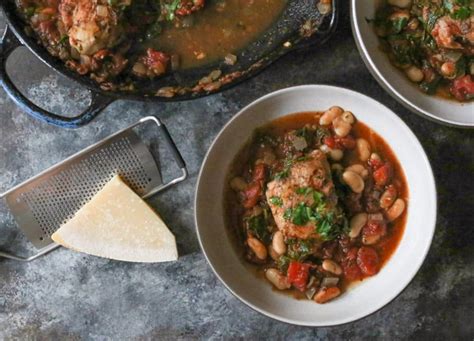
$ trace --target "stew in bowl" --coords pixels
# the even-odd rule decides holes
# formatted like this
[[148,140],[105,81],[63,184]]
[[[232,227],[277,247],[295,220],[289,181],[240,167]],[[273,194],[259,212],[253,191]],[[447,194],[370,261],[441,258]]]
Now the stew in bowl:
[[[299,325],[320,326],[336,325],[359,319],[381,308],[395,298],[410,282],[420,267],[429,249],[434,231],[436,218],[436,188],[428,159],[413,133],[394,113],[374,100],[353,91],[329,86],[308,85],[281,90],[259,99],[242,110],[222,129],[208,151],[198,178],[195,201],[195,218],[198,237],[205,256],[216,275],[232,293],[250,307],[272,318]],[[320,122],[325,112],[336,104],[339,108],[336,130],[333,123]]]
[[354,114],[336,106],[322,112],[297,113],[280,118],[256,130],[252,139],[237,156],[231,168],[226,195],[226,216],[230,233],[235,235],[245,259],[256,266],[277,290],[291,290],[296,297],[305,297],[318,303],[325,303],[338,296],[350,284],[376,274],[394,251],[404,230],[408,192],[403,172],[394,154],[384,140],[372,130],[355,118]]

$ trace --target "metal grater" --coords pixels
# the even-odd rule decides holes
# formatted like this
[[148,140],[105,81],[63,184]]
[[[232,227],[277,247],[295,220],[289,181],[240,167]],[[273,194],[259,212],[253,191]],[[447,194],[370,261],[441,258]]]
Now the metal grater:
[[[27,258],[0,251],[0,256],[21,261],[30,261],[60,246],[52,241],[51,236],[59,227],[73,217],[75,213],[95,195],[115,174],[119,174],[126,183],[139,195],[143,198],[147,198],[160,191],[187,178],[187,172],[185,164],[166,128],[157,117],[149,116],[70,157],[8,191],[0,196],[6,203],[20,228],[32,244],[41,251],[36,254]],[[152,154],[133,129],[147,122],[153,122],[163,135],[165,142],[182,173],[181,175],[164,184],[155,160]]]

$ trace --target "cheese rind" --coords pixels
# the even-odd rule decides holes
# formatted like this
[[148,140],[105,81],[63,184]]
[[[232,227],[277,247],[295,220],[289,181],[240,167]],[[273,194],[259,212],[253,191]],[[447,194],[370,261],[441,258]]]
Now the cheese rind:
[[161,262],[177,260],[178,256],[175,238],[158,215],[132,190],[116,175],[92,199],[77,212],[73,218],[58,229],[51,237],[56,243],[65,247],[92,255],[129,262]]

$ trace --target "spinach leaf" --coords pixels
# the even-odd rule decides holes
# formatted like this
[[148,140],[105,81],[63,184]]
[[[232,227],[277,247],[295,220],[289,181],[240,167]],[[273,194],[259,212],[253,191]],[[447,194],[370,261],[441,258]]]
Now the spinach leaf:
[[440,84],[442,78],[438,75],[436,75],[434,80],[430,82],[421,82],[419,86],[422,91],[428,94],[435,94],[438,87]]
[[247,221],[247,227],[257,238],[266,243],[268,243],[270,238],[270,235],[268,230],[266,221],[263,215],[257,215],[259,216],[254,216],[250,217]]
[[292,259],[290,257],[283,255],[279,257],[277,261],[277,266],[282,273],[286,273],[290,263]]

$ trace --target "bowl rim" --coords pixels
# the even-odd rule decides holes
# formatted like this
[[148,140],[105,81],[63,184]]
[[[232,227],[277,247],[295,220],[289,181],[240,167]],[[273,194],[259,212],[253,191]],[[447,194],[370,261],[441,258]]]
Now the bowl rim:
[[[350,7],[350,17],[352,32],[359,53],[367,68],[371,74],[385,91],[393,98],[407,109],[424,118],[437,123],[452,127],[468,129],[474,129],[474,124],[460,122],[453,120],[442,118],[427,111],[414,104],[398,92],[383,75],[381,71],[377,67],[373,61],[368,51],[357,21],[357,11],[356,6],[357,0],[351,0]],[[421,92],[419,93],[425,96],[429,96]]]
[[[231,294],[251,309],[263,315],[278,321],[293,325],[312,327],[334,327],[351,323],[364,319],[374,314],[382,309],[392,302],[405,291],[414,279],[425,261],[432,244],[436,228],[438,206],[436,182],[430,162],[426,153],[423,147],[416,136],[403,120],[390,109],[376,100],[364,94],[344,87],[322,84],[308,84],[284,88],[267,94],[253,101],[240,110],[223,126],[210,145],[205,155],[198,174],[194,196],[194,220],[196,232],[200,248],[208,264],[218,279]],[[321,324],[315,323],[309,324],[301,321],[280,316],[260,308],[242,297],[231,288],[222,278],[210,260],[205,249],[201,238],[200,229],[198,222],[198,205],[197,201],[201,187],[201,179],[203,175],[205,166],[211,153],[218,141],[227,129],[246,111],[252,107],[272,97],[276,97],[289,92],[307,89],[313,89],[315,90],[325,88],[338,91],[346,91],[360,96],[365,97],[369,100],[374,101],[388,110],[407,133],[412,135],[421,151],[423,158],[422,162],[426,165],[428,179],[434,191],[434,214],[431,231],[428,242],[422,251],[420,259],[413,272],[399,292],[395,292],[385,303],[362,316],[345,320],[330,324]]]

